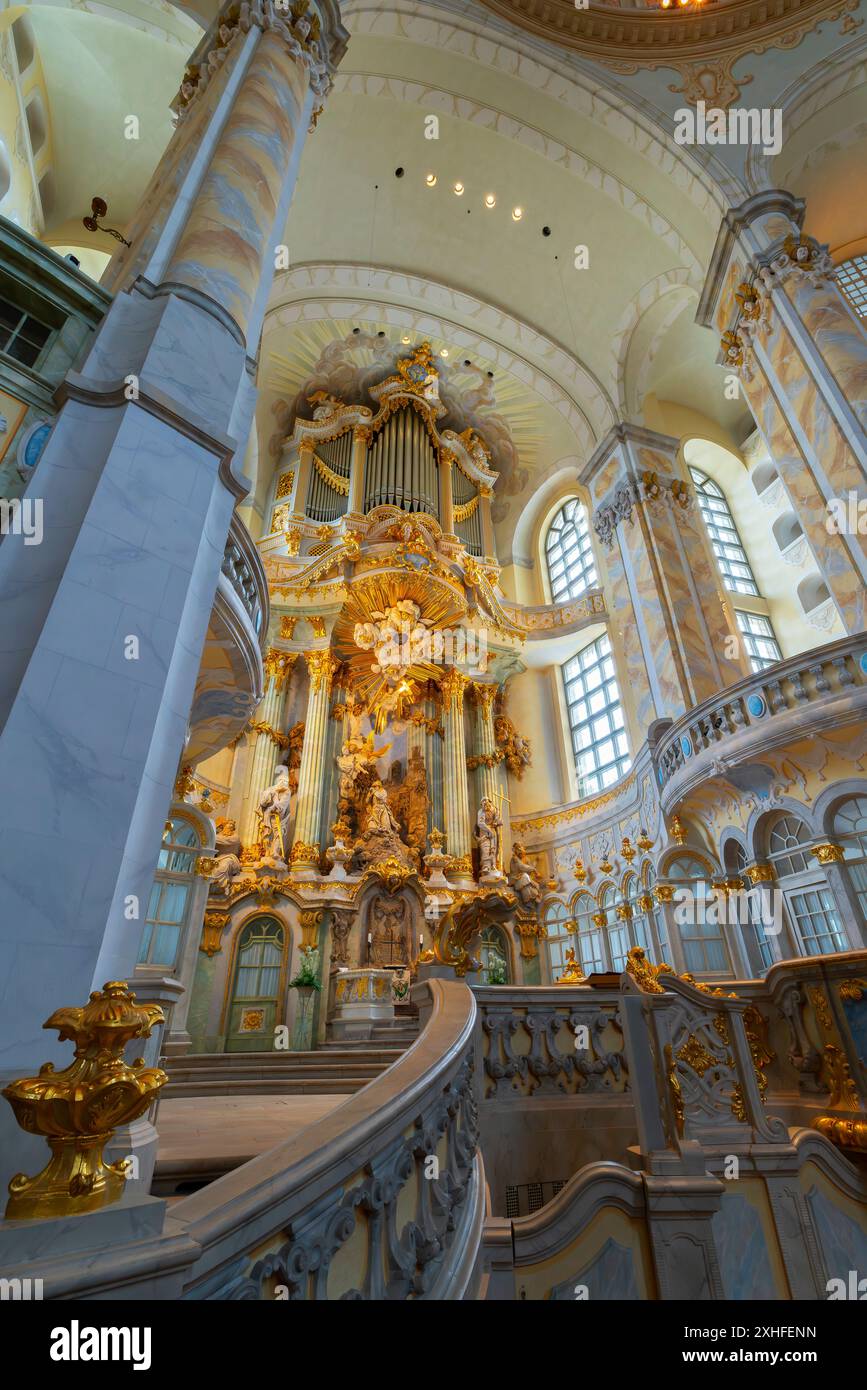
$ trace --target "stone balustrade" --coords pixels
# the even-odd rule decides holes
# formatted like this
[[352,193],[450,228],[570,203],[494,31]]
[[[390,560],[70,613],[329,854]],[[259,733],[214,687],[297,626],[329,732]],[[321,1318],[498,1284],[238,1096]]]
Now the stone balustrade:
[[855,721],[864,715],[867,702],[867,641],[861,634],[792,657],[730,687],[712,699],[706,701],[667,727],[657,742],[654,755],[662,809],[667,813],[695,786],[716,773],[723,775],[729,766],[749,759],[766,747],[777,747],[793,733],[802,734],[808,722],[811,731]]
[[235,513],[232,519],[221,568],[222,574],[228,579],[244,610],[250,619],[260,644],[267,630],[269,613],[269,593],[264,569],[257,549],[246,527]]
[[538,605],[525,605],[503,601],[503,608],[510,620],[526,631],[528,640],[547,638],[552,636],[572,634],[591,624],[604,621],[607,616],[604,595],[602,589],[590,589],[576,598],[557,603]]

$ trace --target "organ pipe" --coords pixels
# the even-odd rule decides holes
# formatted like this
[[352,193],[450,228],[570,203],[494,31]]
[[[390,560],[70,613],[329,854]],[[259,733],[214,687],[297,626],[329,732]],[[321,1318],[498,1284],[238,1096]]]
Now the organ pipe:
[[437,457],[423,421],[411,407],[394,411],[369,444],[364,491],[364,508],[367,512],[382,504],[395,505],[407,511],[424,511],[438,518]]

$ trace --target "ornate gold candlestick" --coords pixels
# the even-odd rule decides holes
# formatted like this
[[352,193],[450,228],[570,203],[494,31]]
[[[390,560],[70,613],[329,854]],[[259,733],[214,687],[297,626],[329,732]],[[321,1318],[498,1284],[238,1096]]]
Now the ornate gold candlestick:
[[44,1136],[53,1154],[47,1166],[33,1178],[19,1172],[9,1183],[10,1198],[5,1211],[6,1219],[43,1218],[94,1211],[119,1199],[123,1191],[128,1160],[106,1165],[102,1152],[115,1128],[141,1117],[167,1079],[165,1071],[146,1067],[142,1058],[127,1064],[122,1054],[131,1039],[149,1037],[154,1024],[165,1021],[159,1005],[135,1003],[135,996],[123,981],[106,983],[102,991],[93,992],[85,1007],[64,1007],[55,1011],[43,1026],[58,1029],[60,1040],[75,1041],[75,1059],[68,1068],[56,1073],[52,1063],[43,1064],[38,1076],[15,1080],[1,1092],[13,1107],[18,1124],[26,1131]]

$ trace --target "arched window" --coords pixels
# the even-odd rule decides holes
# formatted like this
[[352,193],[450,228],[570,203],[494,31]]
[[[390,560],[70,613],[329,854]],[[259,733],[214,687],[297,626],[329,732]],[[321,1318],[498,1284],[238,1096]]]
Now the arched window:
[[611,969],[620,972],[625,970],[628,951],[632,943],[629,936],[628,923],[618,912],[618,908],[623,906],[620,893],[611,886],[605,890],[601,904],[605,914],[608,949]]
[[622,710],[609,637],[605,634],[596,641],[585,647],[562,668],[580,797],[592,795],[620,779],[631,766]]
[[509,984],[509,967],[508,950],[501,931],[497,926],[489,925],[482,930],[480,937],[479,955],[482,963],[481,979],[484,984]]
[[848,800],[839,807],[833,822],[833,834],[844,850],[844,861],[863,916],[867,921],[867,796],[857,796]]
[[711,910],[708,900],[715,895],[704,863],[696,856],[685,854],[677,857],[666,870],[669,881],[678,884],[674,897],[674,919],[679,929],[687,971],[696,975],[731,973],[731,965],[718,918],[719,912],[716,906]]
[[804,955],[819,955],[846,950],[848,945],[840,920],[838,910],[824,874],[807,848],[812,838],[806,824],[798,817],[787,813],[778,817],[771,826],[768,837],[768,856]]
[[558,900],[548,903],[544,910],[544,922],[547,932],[547,942],[548,956],[552,979],[556,980],[565,968],[565,951],[571,943],[570,925],[571,919],[566,904]]
[[841,291],[857,315],[863,318],[867,317],[867,253],[850,258],[836,267],[836,281]]
[[758,596],[759,591],[724,493],[717,483],[697,467],[690,466],[689,471],[695,486],[700,509],[709,534],[713,550],[726,588],[734,592]]
[[176,814],[169,822],[165,831],[149,902],[138,960],[140,964],[173,970],[179,958],[181,937],[187,923],[190,897],[195,878],[195,864],[201,849],[201,841],[196,827],[184,817]]
[[[636,900],[636,908],[651,931],[648,936],[656,939],[646,947],[654,963],[672,964],[668,935],[668,928],[663,906],[657,904],[652,892],[657,875],[648,861],[644,872],[646,891]],[[643,941],[639,939],[636,928],[636,944],[643,945]],[[644,907],[639,906],[643,900]]]
[[271,1050],[274,1045],[275,1027],[282,1019],[285,1000],[285,978],[286,938],[283,924],[272,917],[263,914],[245,923],[238,941],[226,1044],[227,1052]]
[[546,556],[552,601],[558,603],[576,597],[598,582],[586,509],[577,499],[571,499],[559,511],[550,525],[546,539]]
[[579,955],[582,969],[586,974],[606,971],[607,966],[602,926],[604,914],[600,914],[597,904],[591,895],[586,892],[580,894],[573,904]]
[[[766,972],[775,959],[774,949],[762,923],[762,915],[753,884],[746,873],[747,853],[736,840],[730,840],[726,846],[725,857],[727,876],[730,880],[739,879],[744,897],[740,898],[738,916],[743,932],[745,946],[751,969],[757,976]],[[741,909],[741,902],[746,906]]]

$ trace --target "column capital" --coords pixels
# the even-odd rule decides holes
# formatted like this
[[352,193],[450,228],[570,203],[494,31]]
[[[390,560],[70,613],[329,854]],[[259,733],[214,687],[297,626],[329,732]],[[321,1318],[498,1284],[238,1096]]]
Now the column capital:
[[298,654],[293,652],[286,652],[272,646],[266,653],[263,664],[266,677],[273,680],[275,687],[278,691],[283,689],[296,663]]
[[450,668],[444,675],[440,683],[440,687],[443,696],[445,709],[451,711],[462,706],[463,697],[467,686],[470,682],[470,678],[455,668]]
[[828,864],[843,861],[844,857],[844,848],[838,844],[830,842],[826,842],[812,847],[810,853],[816,857],[820,865],[824,866]]
[[334,676],[340,665],[339,660],[330,648],[308,651],[303,654],[309,671],[312,691],[317,694],[324,689],[326,696],[330,691]]
[[493,706],[500,686],[495,682],[489,682],[471,681],[469,694],[473,700],[481,710],[485,719],[490,719]]

